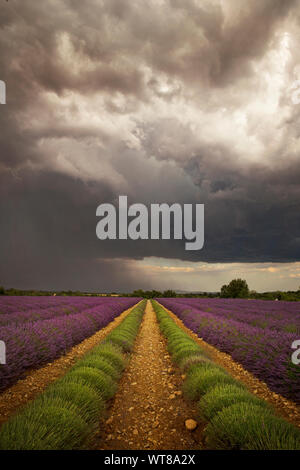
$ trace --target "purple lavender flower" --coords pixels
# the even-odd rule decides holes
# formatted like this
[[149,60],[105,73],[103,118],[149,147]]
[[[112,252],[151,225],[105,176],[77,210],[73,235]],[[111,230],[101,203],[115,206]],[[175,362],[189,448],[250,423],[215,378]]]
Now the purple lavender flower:
[[136,303],[139,299],[135,298],[75,297],[27,297],[17,296],[0,298],[0,339],[6,343],[6,365],[0,365],[0,390],[10,386],[23,376],[26,370],[38,367],[59,357],[75,345],[104,327],[125,310]]
[[281,302],[257,300],[233,299],[197,299],[183,298],[173,299],[156,299],[173,312],[183,321],[185,325],[207,342],[220,350],[229,354],[246,369],[268,385],[274,391],[281,394],[297,403],[300,403],[300,366],[294,365],[291,361],[292,350],[291,346],[293,341],[300,338],[300,302]]

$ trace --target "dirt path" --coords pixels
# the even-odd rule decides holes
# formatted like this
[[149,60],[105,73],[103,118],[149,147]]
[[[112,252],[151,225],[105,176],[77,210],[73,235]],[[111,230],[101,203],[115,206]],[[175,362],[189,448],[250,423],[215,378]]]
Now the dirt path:
[[182,382],[182,378],[179,372],[172,365],[171,360],[166,348],[166,343],[160,332],[156,317],[149,300],[144,317],[128,367],[120,381],[119,388],[109,411],[109,416],[99,435],[100,441],[99,449],[112,450],[149,449],[162,450],[199,449],[201,440],[201,425],[193,433],[185,428],[185,419],[196,419],[197,413],[182,398],[180,389]]
[[213,346],[207,343],[188,328],[184,324],[176,315],[161,304],[178,326],[179,326],[187,333],[209,354],[213,361],[226,369],[232,376],[245,384],[249,391],[264,399],[272,405],[275,412],[298,427],[300,427],[300,407],[293,402],[278,394],[269,389],[267,385],[245,369],[228,354],[221,352]]
[[23,405],[32,400],[46,388],[50,384],[65,374],[74,364],[80,358],[101,341],[127,316],[134,306],[122,313],[105,327],[97,332],[93,335],[72,348],[69,352],[51,363],[36,370],[29,371],[26,378],[20,380],[15,384],[0,394],[0,425],[4,422]]

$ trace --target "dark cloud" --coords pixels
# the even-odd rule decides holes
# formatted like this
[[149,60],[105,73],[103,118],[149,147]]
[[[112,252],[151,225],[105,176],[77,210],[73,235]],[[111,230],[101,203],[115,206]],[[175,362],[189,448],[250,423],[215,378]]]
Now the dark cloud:
[[[137,274],[132,273],[129,280],[126,259],[138,260],[151,256],[189,261],[228,262],[249,262],[292,261],[299,260],[300,255],[299,232],[299,200],[287,201],[282,196],[282,186],[279,185],[271,191],[267,186],[261,187],[268,182],[257,181],[251,192],[253,174],[248,180],[239,183],[239,190],[248,186],[248,193],[243,197],[222,197],[215,199],[216,191],[210,193],[204,201],[206,214],[205,248],[198,252],[188,252],[184,250],[184,243],[180,241],[101,241],[96,238],[95,230],[97,221],[95,210],[98,204],[104,202],[116,203],[117,195],[103,182],[99,184],[91,183],[87,184],[62,175],[47,173],[44,174],[23,175],[22,179],[8,179],[8,187],[2,185],[0,208],[2,230],[0,235],[1,261],[0,278],[8,284],[30,287],[35,285],[42,288],[49,286],[58,290],[59,286],[77,288],[81,285],[86,289],[107,289],[111,286],[134,288],[134,283],[141,282]],[[271,174],[268,183],[271,187],[273,181]],[[175,201],[176,187],[173,187],[173,196]],[[116,269],[116,259],[119,263],[120,269]],[[184,195],[176,200],[184,200]],[[195,199],[188,202],[200,202]],[[125,266],[122,270],[122,259]]]
[[[134,288],[140,275],[131,268],[130,260],[140,260],[151,256],[189,261],[228,262],[292,262],[300,259],[299,228],[299,107],[291,102],[289,88],[295,76],[300,57],[294,46],[299,38],[299,8],[295,0],[254,0],[243,2],[156,0],[135,1],[113,0],[82,2],[78,0],[46,0],[42,2],[10,0],[0,6],[0,78],[7,84],[7,104],[0,109],[0,225],[0,281],[7,285],[95,289]],[[197,253],[184,251],[184,242],[151,241],[100,242],[95,235],[97,205],[103,202],[115,203],[119,194],[128,194],[130,202],[205,203],[205,248]]]

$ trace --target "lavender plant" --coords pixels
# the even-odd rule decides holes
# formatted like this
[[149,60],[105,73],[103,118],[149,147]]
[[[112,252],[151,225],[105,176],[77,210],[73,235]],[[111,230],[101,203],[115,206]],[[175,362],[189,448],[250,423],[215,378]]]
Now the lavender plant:
[[229,354],[238,362],[242,364],[245,368],[267,384],[273,391],[279,393],[295,402],[300,404],[300,367],[292,363],[291,359],[292,351],[291,346],[294,340],[299,339],[300,331],[300,304],[296,302],[282,302],[238,299],[166,299],[158,299],[163,305],[177,315],[184,323],[188,327],[200,337],[220,350]]
[[[39,297],[27,299],[22,297],[1,301],[0,312],[7,305],[9,313],[0,316],[6,318],[4,326],[0,326],[0,339],[6,343],[6,365],[0,365],[0,390],[10,386],[23,376],[28,369],[36,368],[59,357],[72,347],[104,327],[123,311],[137,302],[137,298],[100,298],[70,297],[62,300],[56,297],[44,298]],[[19,311],[22,305],[23,311]],[[15,307],[12,301],[16,302]],[[32,319],[28,320],[31,314]],[[10,317],[11,321],[6,320]],[[24,298],[24,304],[21,303]]]

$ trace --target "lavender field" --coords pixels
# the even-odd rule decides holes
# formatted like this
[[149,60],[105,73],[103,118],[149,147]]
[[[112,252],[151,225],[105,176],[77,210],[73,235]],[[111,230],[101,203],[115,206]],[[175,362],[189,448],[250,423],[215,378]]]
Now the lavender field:
[[6,343],[6,364],[0,366],[0,390],[10,386],[23,376],[28,369],[36,368],[59,357],[71,348],[105,326],[124,311],[136,303],[139,299],[135,298],[77,297],[41,297],[3,296],[0,300],[0,339]]
[[190,299],[186,298],[166,299],[158,299],[160,303],[177,315],[184,323],[188,327],[204,340],[220,350],[229,354],[245,368],[267,384],[274,392],[279,393],[295,402],[300,404],[300,366],[292,364],[291,357],[293,351],[291,347],[293,340],[300,340],[300,303],[236,299]]

